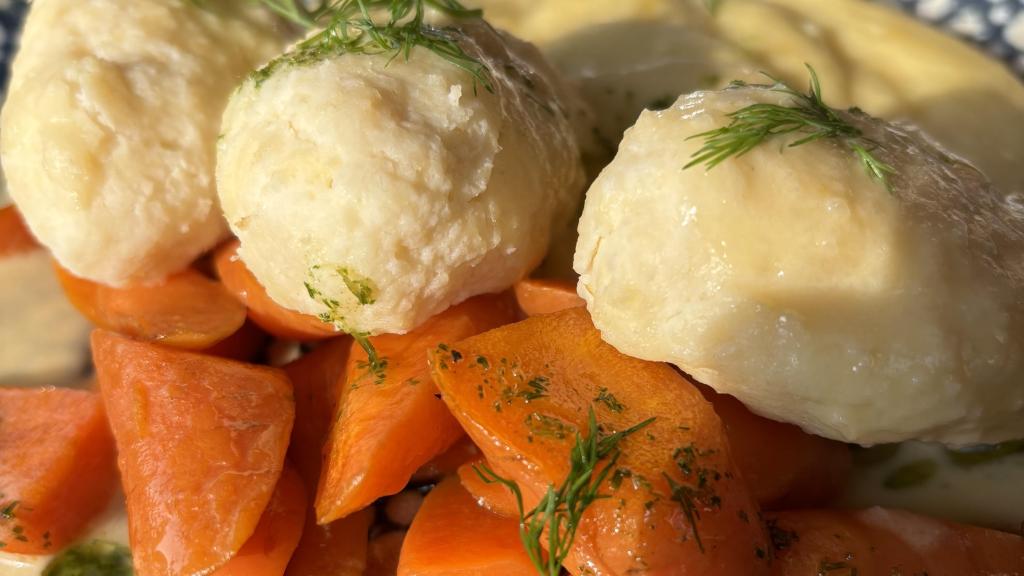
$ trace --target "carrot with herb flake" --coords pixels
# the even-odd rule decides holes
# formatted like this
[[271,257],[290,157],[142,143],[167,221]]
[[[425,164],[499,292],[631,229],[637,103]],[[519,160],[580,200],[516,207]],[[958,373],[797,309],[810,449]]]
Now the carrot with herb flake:
[[0,388],[0,472],[0,551],[24,554],[53,554],[78,537],[91,519],[106,507],[117,484],[114,442],[108,427],[100,396],[91,391],[47,388]]
[[363,346],[353,343],[348,362],[347,379],[325,448],[325,457],[316,506],[319,523],[330,522],[366,507],[378,498],[401,491],[418,468],[453,445],[464,433],[437,395],[436,387],[430,378],[427,357],[429,350],[444,342],[452,342],[515,320],[514,305],[508,295],[485,295],[475,297],[447,310],[406,335],[385,335],[369,338],[379,360],[376,364],[370,360]]
[[432,352],[432,372],[446,402],[488,459],[490,470],[482,470],[486,479],[514,484],[522,495],[524,511],[571,510],[571,502],[561,496],[577,492],[560,489],[568,477],[591,486],[585,494],[596,495],[585,510],[554,514],[562,522],[554,539],[549,529],[539,541],[553,554],[564,544],[562,538],[576,531],[564,567],[577,574],[582,566],[600,574],[622,574],[636,569],[652,575],[682,573],[755,576],[769,573],[768,538],[758,520],[758,507],[732,460],[723,424],[698,391],[669,366],[626,357],[604,343],[585,310],[575,308],[509,325]]

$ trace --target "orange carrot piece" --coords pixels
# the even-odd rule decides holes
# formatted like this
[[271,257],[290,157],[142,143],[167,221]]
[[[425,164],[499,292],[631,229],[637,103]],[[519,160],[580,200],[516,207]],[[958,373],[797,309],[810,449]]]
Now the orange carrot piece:
[[158,285],[114,288],[77,277],[61,267],[56,265],[57,275],[66,295],[73,306],[99,327],[142,339],[180,348],[199,350],[208,348],[229,337],[242,327],[246,317],[244,308],[218,283],[208,279],[195,270],[188,270],[170,277]]
[[252,362],[263,352],[269,342],[269,336],[252,322],[246,321],[234,334],[205,350],[204,353],[244,362]]
[[847,445],[806,433],[796,426],[777,422],[754,414],[733,397],[716,393],[708,387],[699,386],[701,390],[712,404],[725,425],[733,455],[740,470],[762,508],[772,510],[791,508],[804,508],[825,505],[841,494],[852,466],[852,458]]
[[219,248],[214,255],[214,261],[217,272],[225,287],[241,302],[248,307],[249,317],[258,325],[269,333],[283,339],[306,341],[316,340],[339,336],[333,325],[325,323],[315,316],[305,314],[282,307],[271,299],[264,288],[236,254],[240,244],[237,239],[229,242]]
[[519,535],[518,520],[498,516],[479,506],[462,486],[457,477],[449,477],[436,486],[427,496],[404,540],[397,572],[399,576],[518,576],[532,574],[535,570],[524,550]]
[[810,574],[881,576],[900,575],[957,576],[975,576],[1024,573],[1024,539],[1019,535],[932,519],[907,512],[874,508],[862,511],[830,510],[789,511],[767,514],[767,520],[771,530],[776,557],[773,574],[777,576],[802,576]]
[[114,442],[109,430],[99,393],[81,390],[36,388],[30,389],[0,389],[0,528],[0,551],[27,554],[51,554],[78,537],[91,518],[106,507],[117,484],[117,477]]
[[294,385],[296,420],[289,449],[289,456],[297,467],[311,494],[315,493],[320,477],[323,446],[329,430],[334,412],[344,386],[347,366],[352,341],[351,337],[343,336],[326,341],[311,352],[283,367]]
[[425,464],[413,475],[413,481],[426,482],[435,482],[446,476],[455,474],[464,464],[479,461],[481,453],[472,440],[464,436],[448,449]]
[[504,486],[499,483],[485,481],[476,471],[485,465],[494,469],[484,458],[464,464],[458,469],[457,474],[463,486],[478,504],[494,514],[505,517],[517,517],[518,513],[517,504],[513,494]]
[[283,576],[302,534],[307,505],[306,492],[301,478],[293,468],[286,466],[253,534],[229,562],[214,572],[212,576]]
[[585,301],[578,296],[575,285],[565,280],[529,278],[518,282],[514,287],[514,291],[518,305],[525,316],[529,317],[557,312],[570,308],[585,306]]
[[28,229],[15,206],[11,205],[0,209],[0,258],[30,252],[42,248],[38,242]]
[[138,341],[102,329],[92,335],[93,358],[119,455],[118,461],[127,501],[134,565],[138,576],[155,576],[205,573],[220,567],[236,554],[253,533],[281,475],[294,414],[291,385],[282,371]]
[[303,535],[286,572],[286,576],[362,576],[367,569],[368,532],[374,517],[374,510],[369,507],[327,525],[317,525],[314,511],[309,511]]
[[325,448],[325,457],[316,504],[319,523],[327,523],[366,507],[378,498],[401,491],[418,468],[447,449],[464,434],[437,394],[437,390],[430,378],[427,357],[428,351],[442,342],[452,342],[510,322],[515,318],[514,306],[508,295],[485,295],[470,299],[440,314],[406,335],[386,335],[370,338],[378,356],[388,362],[384,370],[370,370],[367,354],[357,343],[353,345],[348,364],[348,379]]
[[446,402],[498,474],[519,483],[528,510],[537,504],[549,485],[561,485],[569,471],[569,456],[577,434],[588,434],[588,413],[592,408],[603,433],[610,435],[655,417],[651,424],[620,442],[621,455],[612,474],[600,490],[610,497],[593,502],[582,518],[565,568],[579,574],[581,565],[596,574],[623,574],[636,569],[648,574],[715,574],[721,576],[766,574],[769,567],[767,535],[758,521],[758,507],[733,462],[723,424],[700,393],[668,365],[629,358],[602,341],[585,310],[574,308],[497,329],[431,353],[432,372]]

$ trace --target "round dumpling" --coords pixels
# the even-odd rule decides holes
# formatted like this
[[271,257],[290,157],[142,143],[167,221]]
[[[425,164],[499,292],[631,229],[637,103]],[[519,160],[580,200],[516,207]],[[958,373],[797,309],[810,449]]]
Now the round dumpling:
[[622,142],[618,154],[588,192],[574,264],[581,276],[579,289],[605,339],[623,352],[641,358],[670,362],[721,392],[734,395],[759,413],[834,439],[868,444],[917,438],[956,444],[1000,441],[1024,436],[1024,215],[1020,197],[1000,195],[978,171],[909,128],[890,125],[856,113],[840,113],[878,147],[872,153],[894,168],[886,186],[871,176],[848,145],[832,138],[787,148],[799,135],[776,138],[710,169],[684,167],[703,142],[694,135],[729,124],[729,113],[755,103],[791,104],[789,96],[763,88],[751,87],[686,95],[665,111],[644,113]]
[[2,115],[2,156],[10,193],[33,232],[53,253],[59,262],[77,275],[108,284],[155,281],[182,268],[226,236],[228,230],[218,209],[214,173],[215,147],[221,113],[229,94],[252,69],[278,52],[285,42],[268,19],[239,2],[210,2],[205,9],[184,0],[38,0],[32,3],[13,68],[9,93]]
[[343,53],[328,55],[314,62],[290,63],[288,54],[259,80],[248,81],[228,103],[218,154],[218,186],[225,217],[241,242],[240,256],[276,303],[293,310],[323,316],[344,331],[363,333],[404,333],[451,305],[477,294],[501,291],[530,272],[544,258],[551,238],[577,211],[585,181],[579,151],[569,117],[577,105],[533,47],[502,34],[481,21],[460,21],[460,45],[490,71],[486,82],[422,46],[402,56]]

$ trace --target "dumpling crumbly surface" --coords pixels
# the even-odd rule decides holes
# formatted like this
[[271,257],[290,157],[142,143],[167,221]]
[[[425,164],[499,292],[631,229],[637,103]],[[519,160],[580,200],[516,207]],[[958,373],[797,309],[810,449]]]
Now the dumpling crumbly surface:
[[280,66],[262,82],[248,81],[231,100],[223,120],[224,136],[219,145],[217,173],[221,202],[230,226],[241,241],[240,256],[277,303],[299,312],[328,315],[344,331],[401,334],[448,307],[473,295],[503,290],[532,270],[544,258],[552,232],[569,221],[578,206],[584,184],[579,151],[569,120],[572,98],[532,47],[500,33],[484,23],[460,21],[463,48],[490,68],[492,91],[464,70],[428,50],[415,47],[407,58],[387,55],[339,54],[309,64]]
[[214,173],[215,147],[221,113],[231,90],[255,67],[279,51],[284,42],[270,21],[238,2],[210,2],[205,9],[183,0],[36,0],[27,19],[2,116],[2,156],[10,193],[34,233],[64,266],[79,276],[110,284],[154,281],[182,268],[228,234],[217,203]]
[[662,112],[645,112],[623,140],[616,158],[589,190],[574,264],[581,277],[579,289],[605,339],[628,355],[672,363],[723,393],[733,394],[757,412],[835,439],[869,444],[914,438],[953,443],[996,442],[1024,436],[1024,252],[1024,207],[995,190],[980,173],[915,132],[858,115],[848,116],[879,147],[874,153],[895,169],[889,190],[871,177],[847,145],[831,139],[789,148],[785,139],[772,140],[710,170],[682,168],[702,143],[690,136],[728,124],[727,114],[759,101],[787,105],[789,96],[754,87],[691,94]]

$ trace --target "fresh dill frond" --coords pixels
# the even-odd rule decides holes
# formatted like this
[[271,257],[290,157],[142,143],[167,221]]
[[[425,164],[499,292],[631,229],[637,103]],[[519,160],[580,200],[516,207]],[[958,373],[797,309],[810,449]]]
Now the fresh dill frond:
[[430,25],[425,20],[427,9],[432,8],[454,19],[480,18],[483,11],[466,8],[457,0],[323,0],[317,8],[309,9],[299,0],[259,0],[268,8],[288,20],[306,28],[320,30],[296,45],[291,51],[272,61],[252,74],[253,80],[258,87],[283,66],[309,65],[338,54],[389,55],[391,60],[399,57],[408,58],[415,47],[425,48],[471,74],[475,81],[492,91],[490,72],[482,62],[466,53],[458,41],[462,33],[455,27]]
[[[563,563],[571,550],[578,527],[587,508],[595,501],[610,496],[601,493],[600,489],[614,469],[620,455],[619,445],[622,440],[652,423],[655,419],[651,418],[620,432],[605,436],[599,429],[592,406],[589,412],[587,436],[581,436],[577,430],[570,454],[570,471],[559,488],[550,485],[538,505],[531,510],[525,512],[521,490],[515,482],[497,474],[486,464],[474,466],[474,470],[484,482],[505,485],[516,498],[520,519],[520,536],[528,556],[539,573],[544,576],[559,576]],[[547,532],[547,555],[545,558],[543,540]]]
[[[315,264],[309,271],[309,279],[303,283],[310,298],[323,306],[326,310],[317,316],[321,321],[331,325],[337,330],[349,334],[367,354],[367,361],[358,365],[372,376],[376,384],[383,383],[388,362],[386,358],[380,357],[369,338],[369,334],[351,329],[344,314],[341,302],[336,299],[327,296],[316,286],[317,274],[323,267]],[[375,302],[373,294],[372,283],[369,279],[354,276],[347,268],[337,267],[335,271],[341,279],[343,284],[357,301],[358,305],[369,305]]]
[[[703,138],[703,146],[693,154],[684,169],[703,164],[708,171],[730,158],[742,156],[771,138],[788,134],[796,134],[800,137],[787,146],[794,147],[824,139],[839,139],[861,160],[870,175],[888,189],[888,176],[895,170],[872,154],[875,144],[864,137],[863,132],[839,115],[838,111],[825,104],[817,72],[810,65],[806,65],[810,75],[809,93],[800,93],[765,73],[774,83],[768,89],[794,97],[795,102],[792,106],[764,103],[752,104],[729,114],[730,122],[727,126],[693,135],[689,139]],[[733,86],[748,86],[742,82],[733,82]]]

